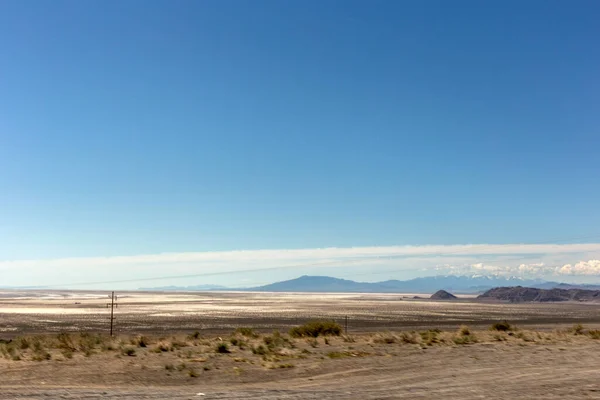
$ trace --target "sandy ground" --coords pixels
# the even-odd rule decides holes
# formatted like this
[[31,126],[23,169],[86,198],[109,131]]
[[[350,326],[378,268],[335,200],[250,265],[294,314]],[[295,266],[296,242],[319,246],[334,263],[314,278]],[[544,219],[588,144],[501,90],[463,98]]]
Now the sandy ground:
[[[0,363],[0,399],[41,399],[53,398],[82,399],[113,398],[144,399],[249,399],[253,398],[270,399],[372,399],[421,398],[470,399],[483,398],[506,399],[522,398],[567,399],[600,398],[600,340],[568,338],[568,340],[527,342],[517,339],[505,342],[495,342],[466,345],[436,345],[424,348],[414,344],[376,344],[360,339],[352,345],[333,338],[327,346],[321,339],[317,348],[310,347],[311,355],[304,359],[288,357],[285,361],[293,361],[293,368],[266,369],[258,356],[253,358],[248,351],[236,351],[196,363],[186,359],[178,359],[170,353],[153,356],[117,357],[113,354],[103,354],[60,361],[53,360],[41,362],[25,361]],[[165,371],[165,362],[176,366],[186,362],[198,371],[198,376],[191,377],[183,370]],[[362,355],[331,358],[322,355],[338,351],[350,351]],[[241,356],[248,357],[247,361],[235,362]],[[210,365],[210,370],[205,371],[199,365]]]
[[[200,330],[227,331],[240,326],[250,326],[265,330],[279,329],[284,330],[312,319],[334,319],[343,323],[348,315],[350,330],[355,332],[391,329],[416,329],[427,327],[453,328],[463,323],[475,326],[485,326],[495,321],[506,319],[517,323],[542,329],[559,324],[570,325],[574,323],[600,323],[600,305],[588,303],[516,304],[481,303],[469,298],[446,303],[413,298],[416,294],[352,294],[238,293],[153,293],[132,292],[119,294],[118,307],[115,311],[117,332],[143,332]],[[110,312],[107,308],[108,296],[106,292],[6,292],[0,292],[0,336],[37,332],[84,331],[107,331]]]
[[[105,334],[108,324],[107,295],[103,292],[32,292],[0,292],[0,339],[14,339],[11,345],[16,353],[0,355],[0,399],[88,399],[111,398],[144,399],[357,399],[428,398],[462,399],[491,398],[567,399],[600,398],[600,340],[584,335],[575,335],[566,328],[581,322],[587,330],[600,328],[600,305],[578,303],[520,304],[479,303],[469,298],[454,302],[436,302],[414,298],[410,295],[219,293],[122,293],[116,313],[117,338],[111,339]],[[291,327],[312,318],[334,318],[343,324],[346,314],[349,318],[350,338],[311,339],[289,339],[293,345],[285,345],[261,355],[252,353],[276,327],[285,333]],[[36,354],[33,349],[35,340],[56,341],[57,333],[65,331],[79,341],[80,332],[93,332],[102,341],[86,353],[76,345],[71,355],[49,344]],[[245,341],[245,348],[230,343],[233,330],[240,326],[251,326],[263,334],[257,338],[233,337]],[[507,319],[520,327],[517,335],[487,331],[490,323]],[[464,324],[471,326],[476,343],[456,344],[458,326]],[[424,330],[433,327],[443,329],[439,342],[429,343],[412,329]],[[131,340],[141,334],[148,336],[149,344],[142,348]],[[29,335],[29,347],[23,349],[16,344],[22,335]],[[218,354],[215,349],[221,343],[227,343],[231,353]],[[201,333],[198,339],[190,339],[188,334],[196,329]],[[171,343],[168,351],[157,350],[163,343]],[[136,353],[128,357],[124,350],[132,347]],[[48,345],[48,359],[35,356],[45,352]],[[406,334],[416,340],[403,340]]]

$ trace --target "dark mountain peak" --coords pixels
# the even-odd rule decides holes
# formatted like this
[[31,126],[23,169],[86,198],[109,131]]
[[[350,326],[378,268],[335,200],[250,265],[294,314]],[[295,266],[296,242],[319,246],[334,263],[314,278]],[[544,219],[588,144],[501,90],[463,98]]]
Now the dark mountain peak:
[[439,290],[431,296],[430,299],[435,300],[452,300],[457,299],[457,297],[450,293],[444,290]]

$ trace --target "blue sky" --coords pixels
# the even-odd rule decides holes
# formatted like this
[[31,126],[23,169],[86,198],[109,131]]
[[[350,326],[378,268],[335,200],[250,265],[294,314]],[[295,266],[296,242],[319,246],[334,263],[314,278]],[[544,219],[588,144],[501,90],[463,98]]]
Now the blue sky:
[[[258,250],[518,243],[600,241],[598,144],[600,121],[600,3],[593,1],[507,1],[501,2],[461,1],[235,1],[52,1],[5,1],[0,3],[0,266],[9,269],[11,283],[37,282],[32,269],[14,267],[14,260],[36,260],[50,271],[63,259],[82,258],[61,276],[65,281],[102,280],[104,272],[90,260],[107,257]],[[342,271],[317,270],[348,277],[399,268],[391,277],[411,277],[448,260],[417,264],[397,260],[384,268],[372,263]],[[598,250],[544,261],[553,268],[600,259]],[[155,276],[166,264],[136,270],[131,260],[114,271],[118,277]],[[191,264],[179,272],[211,271],[216,266]],[[289,276],[306,272],[291,268]]]

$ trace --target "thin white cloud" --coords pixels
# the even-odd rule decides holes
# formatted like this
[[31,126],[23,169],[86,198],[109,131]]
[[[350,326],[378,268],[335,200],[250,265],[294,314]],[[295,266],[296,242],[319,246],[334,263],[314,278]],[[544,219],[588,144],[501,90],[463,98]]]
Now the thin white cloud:
[[[196,275],[219,273],[232,273],[226,278],[210,278],[210,282],[233,286],[243,280],[269,281],[277,279],[288,279],[304,274],[328,274],[341,277],[354,275],[366,279],[390,278],[405,279],[420,275],[437,273],[540,277],[557,276],[600,276],[598,262],[594,263],[600,254],[600,243],[583,244],[543,244],[533,245],[513,244],[437,245],[263,250],[172,253],[109,257],[70,258],[39,260],[14,260],[0,261],[0,271],[4,271],[2,285],[57,285],[84,282],[95,282],[157,278],[168,276]],[[126,288],[138,288],[140,283],[127,283]],[[207,280],[198,278],[192,281],[186,280],[187,284]],[[170,280],[168,284],[178,283]]]
[[132,265],[169,264],[207,262],[232,262],[297,261],[311,261],[320,260],[343,261],[349,259],[387,257],[438,256],[514,255],[519,254],[560,254],[569,253],[600,252],[600,243],[590,243],[588,244],[512,244],[492,245],[488,244],[462,245],[437,245],[370,247],[332,248],[265,250],[250,250],[215,252],[200,252],[168,253],[126,256],[70,258],[43,260],[12,260],[0,261],[0,269],[20,267],[59,266],[70,266],[74,267],[89,266]]

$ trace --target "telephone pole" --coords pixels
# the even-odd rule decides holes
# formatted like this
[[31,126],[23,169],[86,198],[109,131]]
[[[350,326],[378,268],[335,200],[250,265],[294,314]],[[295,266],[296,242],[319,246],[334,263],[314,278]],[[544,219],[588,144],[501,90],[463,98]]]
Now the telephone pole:
[[113,334],[113,330],[114,312],[114,308],[118,305],[114,303],[117,299],[113,290],[109,296],[111,298],[111,302],[106,304],[108,309],[109,305],[111,309],[110,318],[110,335],[112,338]]

